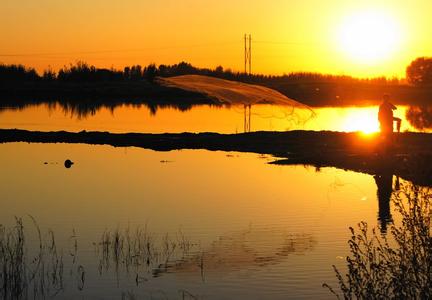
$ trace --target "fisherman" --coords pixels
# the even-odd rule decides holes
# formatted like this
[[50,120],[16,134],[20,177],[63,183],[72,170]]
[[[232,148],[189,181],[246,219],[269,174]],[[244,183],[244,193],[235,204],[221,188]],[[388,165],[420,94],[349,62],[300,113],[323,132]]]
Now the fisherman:
[[401,123],[401,119],[393,116],[393,110],[397,109],[395,105],[394,105],[389,101],[390,97],[387,93],[383,97],[383,101],[379,107],[378,119],[380,124],[380,128],[381,134],[385,137],[389,137],[392,135],[394,127],[394,122],[396,122],[397,131],[400,132]]
[[389,102],[390,98],[386,93],[383,97],[383,101],[379,107],[378,118],[380,124],[381,138],[381,144],[380,148],[383,154],[387,155],[392,146],[395,141],[395,137],[393,136],[394,122],[396,122],[397,131],[400,132],[401,123],[401,119],[393,116],[393,111],[397,109],[396,106]]

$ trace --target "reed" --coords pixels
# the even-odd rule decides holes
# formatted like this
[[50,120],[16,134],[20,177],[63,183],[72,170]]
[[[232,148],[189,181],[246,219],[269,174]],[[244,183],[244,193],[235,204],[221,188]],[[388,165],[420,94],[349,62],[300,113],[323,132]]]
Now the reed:
[[127,273],[135,272],[135,280],[137,285],[142,282],[147,281],[145,274],[151,274],[151,276],[156,277],[165,272],[174,264],[185,259],[195,249],[197,245],[192,243],[180,230],[173,237],[168,234],[159,236],[150,232],[147,226],[132,229],[128,227],[124,229],[106,230],[101,236],[100,240],[94,244],[96,247],[96,252],[99,258],[99,270],[100,274],[108,271],[111,267],[115,268],[116,272],[123,270]]
[[35,251],[30,252],[25,233],[23,222],[21,218],[15,218],[15,225],[9,228],[0,224],[0,297],[4,299],[39,298],[51,297],[57,294],[64,289],[64,265],[62,253],[57,250],[54,233],[50,230],[44,238],[40,229],[34,218],[30,217],[31,220],[37,233],[37,237]]

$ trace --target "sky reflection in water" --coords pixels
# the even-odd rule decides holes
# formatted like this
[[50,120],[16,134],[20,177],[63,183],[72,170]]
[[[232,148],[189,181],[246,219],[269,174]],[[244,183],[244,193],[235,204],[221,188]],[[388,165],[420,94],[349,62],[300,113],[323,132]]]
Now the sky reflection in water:
[[[378,225],[378,206],[376,182],[372,176],[328,168],[322,169],[268,165],[272,158],[255,154],[196,151],[157,152],[135,148],[119,148],[74,144],[42,144],[8,143],[0,145],[0,156],[9,158],[3,160],[0,178],[0,197],[3,209],[0,214],[3,224],[13,225],[13,216],[34,215],[43,230],[54,228],[59,247],[69,248],[73,228],[78,238],[78,263],[85,266],[87,282],[83,291],[67,289],[66,295],[90,297],[96,295],[109,298],[119,298],[122,291],[132,291],[136,296],[166,295],[170,298],[178,298],[180,289],[209,299],[246,297],[257,299],[271,296],[275,299],[298,298],[332,298],[320,285],[325,281],[331,283],[334,277],[331,264],[343,265],[341,258],[347,253],[348,226],[361,220]],[[145,280],[136,286],[133,272],[128,275],[124,268],[112,268],[100,275],[93,243],[99,241],[103,231],[148,226],[149,232],[161,238],[168,232],[172,238],[180,231],[195,245],[187,257],[178,260],[173,256],[168,269],[158,268],[139,273]],[[62,164],[67,157],[76,163],[67,170]],[[204,276],[200,270],[201,257],[204,268]]]
[[[0,111],[0,128],[15,128],[31,130],[50,131],[63,130],[77,132],[82,130],[93,131],[161,133],[170,132],[206,132],[235,133],[244,132],[249,122],[249,112],[242,106],[218,106],[185,104],[181,106],[166,104],[98,104],[83,102],[75,103],[59,102],[25,105],[18,107],[7,107]],[[374,106],[364,107],[336,107],[314,108],[314,114],[305,109],[262,104],[252,106],[250,114],[250,130],[255,131],[316,130],[377,132],[379,128],[377,117],[378,107]],[[400,106],[394,115],[403,118],[401,131],[427,131],[431,129],[431,118],[430,109],[415,107]]]

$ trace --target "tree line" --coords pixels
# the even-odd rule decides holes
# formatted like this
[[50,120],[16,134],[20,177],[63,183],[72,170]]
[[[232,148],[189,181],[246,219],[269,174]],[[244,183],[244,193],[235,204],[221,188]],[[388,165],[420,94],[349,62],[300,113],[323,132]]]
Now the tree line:
[[[76,64],[62,67],[58,72],[49,69],[40,74],[33,68],[29,68],[22,65],[13,65],[0,64],[0,82],[37,82],[46,81],[50,82],[54,81],[63,82],[91,82],[146,81],[152,83],[157,76],[167,77],[191,74],[211,76],[231,80],[253,83],[264,83],[268,84],[289,83],[300,83],[319,82],[326,83],[373,84],[396,85],[403,83],[404,81],[397,78],[378,77],[361,79],[345,75],[334,75],[306,72],[297,72],[281,75],[248,74],[240,72],[235,72],[230,69],[224,69],[221,65],[213,69],[207,68],[198,68],[186,62],[170,65],[160,65],[150,64],[146,66],[137,65],[127,66],[123,70],[100,68],[88,64],[84,62],[77,62]],[[432,58],[420,57],[413,61],[406,69],[406,82],[415,86],[419,86],[432,85]]]

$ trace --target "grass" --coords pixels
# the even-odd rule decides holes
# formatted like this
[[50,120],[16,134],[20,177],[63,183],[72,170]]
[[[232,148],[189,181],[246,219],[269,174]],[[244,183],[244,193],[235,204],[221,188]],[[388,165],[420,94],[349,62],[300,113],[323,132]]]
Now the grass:
[[[359,223],[356,229],[350,227],[351,237],[349,241],[350,253],[346,260],[347,270],[345,274],[334,266],[336,277],[338,281],[338,288],[322,284],[339,299],[432,299],[432,239],[431,234],[432,200],[432,189],[404,183],[399,191],[393,193],[392,200],[395,209],[400,216],[401,221],[391,227],[389,236],[381,235],[364,222]],[[63,252],[57,248],[54,232],[50,230],[42,233],[36,221],[30,216],[31,226],[25,230],[22,218],[16,218],[14,226],[8,227],[0,225],[0,297],[4,299],[49,298],[62,294],[70,280],[65,280],[65,268]],[[94,245],[99,261],[99,274],[114,269],[116,273],[125,272],[133,277],[137,286],[148,280],[148,276],[157,277],[164,273],[169,272],[172,267],[196,255],[200,249],[180,231],[173,235],[157,235],[151,232],[145,227],[106,230]],[[77,290],[85,290],[86,274],[86,267],[77,263],[78,243],[74,230],[69,240],[69,255],[72,261],[70,273],[75,280]],[[29,241],[26,236],[26,232],[31,229],[36,231],[36,239]],[[181,289],[181,298],[195,299],[197,297]],[[132,291],[121,295],[123,299],[135,299]],[[198,264],[204,277],[203,254]]]
[[[66,288],[66,283],[70,286],[76,285],[78,291],[84,290],[86,279],[86,268],[78,263],[78,245],[77,236],[74,230],[69,240],[69,249],[67,253],[71,260],[71,264],[65,269],[63,250],[58,250],[55,235],[52,230],[42,233],[34,217],[29,217],[32,225],[25,228],[23,218],[15,218],[14,226],[6,227],[0,224],[0,298],[5,299],[51,298],[60,295]],[[147,226],[142,227],[111,230],[107,230],[102,234],[99,242],[94,243],[99,260],[99,271],[101,276],[104,271],[109,271],[113,267],[117,274],[124,269],[128,275],[133,274],[137,285],[148,280],[145,276],[149,274],[156,277],[169,270],[170,266],[186,258],[197,245],[190,242],[188,238],[179,230],[173,237],[167,234],[158,236],[149,232]],[[26,239],[31,229],[36,231],[36,239],[30,240]],[[133,299],[133,293],[123,293],[121,298]],[[66,281],[65,275],[70,275]],[[185,293],[181,296],[185,298]],[[187,297],[192,297],[188,293]]]
[[150,274],[154,277],[158,276],[162,273],[167,272],[172,263],[185,259],[196,246],[180,231],[175,235],[171,236],[167,234],[160,236],[150,233],[147,226],[143,227],[129,228],[105,231],[98,242],[94,243],[99,259],[99,271],[102,275],[103,271],[108,271],[113,265],[117,273],[121,267],[128,273],[135,272],[135,280],[137,285],[147,279],[142,273]]
[[39,227],[31,216],[31,219],[37,232],[37,246],[35,251],[31,253],[29,252],[22,219],[17,217],[15,220],[15,225],[8,229],[0,224],[0,296],[4,299],[35,298],[39,298],[52,297],[64,289],[64,270],[63,255],[57,251],[54,233],[49,231],[44,239]]
[[[432,239],[431,235],[432,197],[432,189],[404,183],[399,192],[394,192],[392,200],[396,210],[401,216],[400,224],[392,226],[389,237],[380,235],[374,229],[370,230],[365,222],[359,223],[356,229],[350,227],[351,237],[348,243],[351,252],[347,259],[347,270],[345,274],[334,266],[335,273],[339,284],[337,289],[326,284],[322,284],[339,299],[432,299]],[[63,252],[57,248],[54,232],[49,230],[43,234],[36,221],[30,216],[31,226],[25,230],[22,218],[16,218],[14,226],[8,227],[0,225],[0,298],[7,299],[50,298],[59,295],[65,290],[65,268]],[[100,274],[113,268],[118,273],[123,270],[129,275],[134,275],[136,286],[146,281],[148,276],[156,277],[170,270],[176,264],[186,260],[198,252],[199,248],[194,244],[180,231],[173,235],[158,235],[151,233],[145,225],[141,227],[110,230],[104,231],[98,242],[94,244],[99,260],[99,270]],[[85,288],[86,270],[84,266],[77,263],[78,243],[75,230],[69,240],[69,255],[72,260],[71,273],[75,279],[77,290],[81,291]],[[33,228],[37,234],[35,241],[27,241],[26,232]],[[180,296],[185,299],[198,299],[194,295],[181,289]],[[132,292],[125,292],[120,296],[124,299],[136,299]],[[202,257],[199,265],[203,276],[204,267]]]
[[339,285],[339,290],[334,289],[328,285],[323,283],[337,298],[352,299],[432,299],[432,239],[431,235],[432,197],[431,189],[408,184],[404,184],[399,192],[394,192],[392,200],[396,210],[401,216],[401,224],[391,226],[390,238],[378,235],[374,230],[368,230],[368,225],[364,222],[359,223],[357,229],[350,228],[352,236],[348,242],[351,254],[347,258],[347,271],[345,275],[333,265]]

